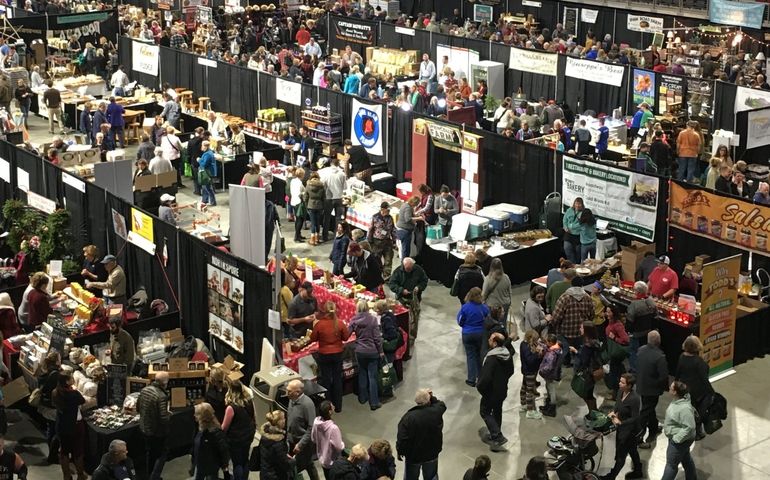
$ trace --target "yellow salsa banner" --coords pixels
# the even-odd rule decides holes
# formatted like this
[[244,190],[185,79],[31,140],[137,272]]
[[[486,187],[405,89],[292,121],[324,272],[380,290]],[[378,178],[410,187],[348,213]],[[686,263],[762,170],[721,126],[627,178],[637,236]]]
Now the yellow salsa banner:
[[703,267],[702,274],[701,308],[700,327],[699,337],[704,347],[703,358],[708,363],[710,376],[733,367],[736,312],[738,300],[738,283],[741,260],[741,254],[707,264]]
[[753,250],[766,256],[770,251],[768,240],[770,233],[770,208],[733,198],[724,197],[698,189],[688,190],[672,182],[670,191],[669,214],[669,225],[745,250]]
[[131,230],[151,243],[154,243],[154,234],[153,221],[152,217],[135,208],[131,208]]

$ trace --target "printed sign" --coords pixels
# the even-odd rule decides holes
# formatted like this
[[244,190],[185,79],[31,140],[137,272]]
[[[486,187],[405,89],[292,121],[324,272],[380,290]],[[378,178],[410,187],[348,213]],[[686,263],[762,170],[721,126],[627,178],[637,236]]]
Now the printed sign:
[[112,209],[112,216],[113,226],[115,234],[124,240],[126,240],[128,235],[125,217],[114,209]]
[[209,332],[240,353],[244,353],[244,327],[243,310],[245,291],[244,281],[240,277],[240,270],[238,266],[233,265],[218,257],[212,256],[210,263],[207,268],[208,304]]
[[118,364],[106,364],[105,369],[107,374],[106,403],[109,405],[115,405],[122,406],[126,396],[128,369],[128,365]]
[[763,255],[768,255],[768,235],[770,231],[770,208],[733,197],[725,197],[702,190],[688,190],[676,184],[671,184],[669,205],[670,209],[669,217],[671,226],[744,250],[752,250]]
[[770,91],[745,87],[738,87],[736,90],[735,104],[734,108],[736,113],[742,111],[767,107],[770,107]]
[[348,20],[336,20],[335,27],[335,35],[337,39],[345,42],[362,44],[370,46],[374,44],[374,36],[373,25],[356,23]]
[[276,99],[297,106],[301,106],[301,94],[302,88],[301,83],[284,80],[280,78],[275,78],[276,94]]
[[655,73],[650,71],[633,68],[633,97],[634,105],[638,105],[643,102],[645,102],[653,108],[655,104]]
[[396,26],[395,28],[395,32],[401,34],[412,36],[416,35],[415,34],[415,30],[414,29]]
[[703,345],[703,357],[709,366],[709,374],[713,375],[732,367],[734,354],[735,341],[735,323],[738,300],[738,284],[741,262],[741,254],[704,265],[702,273],[701,312],[699,337]]
[[49,351],[56,351],[63,355],[64,355],[65,344],[68,337],[67,331],[65,329],[57,327],[53,327],[49,347]]
[[473,19],[474,22],[491,22],[493,19],[493,7],[488,5],[475,4],[473,11],[474,18]]
[[55,212],[56,208],[56,202],[45,197],[37,194],[31,191],[27,191],[27,201],[28,205],[36,209],[44,212],[50,214]]
[[621,87],[625,71],[624,67],[595,61],[576,59],[571,57],[567,57],[565,76],[619,87]]
[[351,130],[351,140],[354,145],[361,145],[365,147],[369,154],[379,156],[383,155],[382,134],[382,126],[381,122],[382,114],[382,104],[377,104],[373,105],[363,104],[354,98],[352,107],[353,123],[353,127]]
[[744,2],[725,0],[710,0],[709,5],[709,19],[711,22],[734,26],[739,26],[761,30],[765,7],[764,3]]
[[448,125],[431,122],[425,122],[428,128],[428,132],[434,145],[438,147],[458,152],[462,151],[462,134],[459,129]]
[[552,53],[545,53],[540,51],[514,48],[510,48],[509,68],[520,71],[546,75],[555,77],[557,73],[558,54]]
[[748,121],[747,144],[746,148],[751,149],[770,144],[770,110],[764,110],[752,111],[748,113]]
[[659,178],[573,158],[565,155],[563,159],[563,173],[562,196],[564,208],[571,207],[576,197],[582,197],[586,208],[590,209],[596,217],[607,220],[611,229],[622,232],[650,241],[654,241],[657,207],[659,200]]
[[151,216],[135,208],[131,208],[131,231],[148,241],[154,244],[154,237],[153,220]]
[[659,33],[663,32],[664,24],[664,19],[661,17],[652,17],[641,15],[633,15],[629,14],[627,17],[627,29],[633,31],[648,33]]
[[668,111],[674,105],[680,105],[684,110],[685,86],[685,80],[681,77],[663,74],[658,77],[658,111],[662,113]]
[[581,21],[585,23],[594,24],[598,16],[598,10],[595,10],[583,8],[581,11]]
[[159,46],[151,45],[142,42],[134,41],[132,43],[132,70],[154,76],[158,76],[159,56]]

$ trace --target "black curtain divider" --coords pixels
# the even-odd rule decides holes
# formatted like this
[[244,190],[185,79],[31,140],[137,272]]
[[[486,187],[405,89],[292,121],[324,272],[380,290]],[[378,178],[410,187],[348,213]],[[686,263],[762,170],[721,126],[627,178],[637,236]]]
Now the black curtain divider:
[[56,202],[59,207],[63,207],[64,192],[60,169],[58,167],[47,161],[43,161],[41,172],[43,176],[44,194],[47,198]]
[[238,95],[228,95],[231,110],[227,110],[249,121],[256,118],[259,92],[257,85],[257,77],[254,71],[245,68],[237,67],[233,67],[230,79],[230,92],[238,92]]
[[209,255],[209,245],[204,242],[189,235],[179,234],[178,239],[178,257],[185,260],[179,262],[179,275],[183,282],[183,287],[179,293],[182,329],[185,334],[194,336],[208,341],[208,336],[207,277],[207,266]]
[[604,113],[611,114],[612,110],[620,106],[624,106],[627,102],[629,87],[629,81],[628,68],[625,68],[622,84],[618,87],[601,83],[589,81],[579,78],[568,77],[565,75],[566,69],[567,57],[560,54],[557,72],[557,78],[563,84],[558,87],[557,102],[565,101],[575,113],[581,113],[587,110],[592,110],[598,113]]
[[209,85],[213,86],[204,90],[194,90],[194,92],[205,91],[210,100],[213,109],[217,111],[222,111],[239,116],[242,110],[242,103],[239,95],[233,95],[235,91],[230,89],[232,71],[238,67],[222,62],[216,62],[217,66],[215,68],[202,66],[207,87]]
[[720,81],[717,81],[712,83],[713,89],[714,106],[713,117],[713,130],[721,129],[733,132],[735,123],[735,100],[737,93],[737,85]]
[[[16,167],[22,169],[28,174],[29,182],[29,189],[35,193],[45,196],[45,184],[42,172],[44,159],[27,151],[18,149],[15,153]],[[19,182],[18,175],[17,171],[16,186],[19,191],[20,197],[26,201],[26,193],[21,191],[18,186]]]
[[[16,173],[15,148],[7,142],[1,140],[0,145],[0,158],[8,162],[9,164],[10,175],[9,182],[0,179],[0,202],[4,203],[6,200],[14,198],[15,190],[15,177]],[[0,218],[2,218],[2,208],[0,208]]]
[[[77,252],[81,251],[82,247],[91,243],[89,231],[88,202],[87,192],[82,192],[68,184],[63,184],[64,196],[64,204],[70,213],[70,228],[72,235],[71,239],[72,243],[73,251]],[[97,221],[102,222],[103,217],[98,217]]]
[[155,298],[162,298],[169,306],[170,310],[179,310],[178,300],[180,287],[179,282],[178,266],[183,258],[179,256],[177,237],[178,237],[178,228],[155,217],[153,224],[156,247],[156,254],[153,262],[152,279],[153,286],[151,291],[155,293]]
[[86,226],[88,232],[86,237],[90,242],[98,247],[101,252],[107,252],[108,248],[108,232],[113,231],[112,220],[112,213],[106,202],[106,191],[90,182],[85,181],[86,193],[83,197],[86,209],[86,217],[87,221]]
[[461,154],[444,148],[435,146],[433,142],[429,140],[428,154],[428,182],[433,188],[437,192],[442,185],[447,185],[453,191],[460,192],[461,166]]
[[398,108],[389,109],[389,131],[388,140],[390,160],[388,162],[388,172],[394,176],[397,182],[405,181],[404,174],[412,169],[412,115]]

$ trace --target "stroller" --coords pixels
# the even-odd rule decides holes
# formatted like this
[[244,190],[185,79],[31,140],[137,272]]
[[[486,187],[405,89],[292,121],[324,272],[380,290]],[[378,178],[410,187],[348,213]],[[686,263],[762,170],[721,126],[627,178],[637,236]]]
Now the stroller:
[[[564,416],[570,436],[554,436],[547,442],[549,450],[546,456],[552,460],[548,469],[555,471],[560,480],[598,480],[599,476],[595,473],[601,462],[604,437],[616,429],[607,416],[599,412],[591,412],[585,417],[583,425],[578,425],[573,417]],[[599,458],[595,460],[597,453]]]

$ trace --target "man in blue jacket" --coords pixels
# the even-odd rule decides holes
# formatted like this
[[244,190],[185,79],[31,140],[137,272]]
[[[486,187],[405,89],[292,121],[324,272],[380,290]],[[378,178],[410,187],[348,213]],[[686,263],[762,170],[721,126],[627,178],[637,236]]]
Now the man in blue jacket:
[[88,144],[92,144],[94,140],[93,125],[91,114],[90,106],[87,101],[84,105],[83,113],[82,111],[80,115],[79,126],[80,133],[81,132],[87,136]]
[[125,122],[123,117],[125,110],[122,105],[116,103],[115,97],[110,97],[110,103],[106,110],[107,119],[111,126],[111,130],[113,138],[119,140],[121,149],[125,147],[125,141],[124,130]]
[[109,124],[109,121],[107,117],[107,103],[103,101],[99,103],[96,111],[94,113],[91,126],[92,137],[95,139],[97,133],[101,132],[101,124]]

